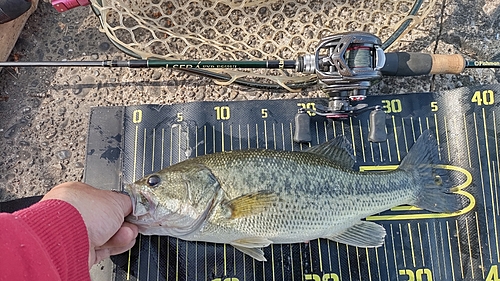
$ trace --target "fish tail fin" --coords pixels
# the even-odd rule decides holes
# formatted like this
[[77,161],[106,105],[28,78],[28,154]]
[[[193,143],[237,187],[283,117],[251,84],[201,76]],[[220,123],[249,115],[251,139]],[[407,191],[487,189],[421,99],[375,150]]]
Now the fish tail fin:
[[399,166],[399,169],[415,173],[417,178],[417,183],[421,188],[416,194],[416,198],[411,204],[420,208],[435,212],[451,213],[460,210],[462,206],[460,198],[457,194],[453,194],[451,189],[452,185],[446,172],[446,170],[435,167],[439,162],[439,153],[436,139],[427,131],[423,132]]

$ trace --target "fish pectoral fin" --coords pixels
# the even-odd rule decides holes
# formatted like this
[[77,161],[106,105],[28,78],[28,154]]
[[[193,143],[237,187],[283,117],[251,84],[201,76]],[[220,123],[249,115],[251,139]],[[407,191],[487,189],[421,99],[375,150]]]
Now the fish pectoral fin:
[[268,261],[264,256],[263,250],[261,248],[269,246],[272,242],[266,238],[254,237],[249,237],[251,238],[246,238],[233,241],[229,244],[231,245],[243,253],[248,255],[257,260],[262,261]]
[[278,200],[278,196],[275,192],[267,190],[263,190],[254,192],[242,195],[229,201],[225,202],[221,205],[225,210],[226,217],[232,219],[239,218],[260,213],[264,211],[271,206],[275,202]]
[[233,247],[247,255],[259,261],[266,261],[268,260],[264,257],[264,253],[262,249],[258,248],[248,248],[240,246],[237,246],[233,245]]
[[356,224],[350,227],[342,232],[325,238],[341,243],[353,246],[360,247],[371,248],[378,247],[383,245],[386,234],[385,228],[382,226],[373,222],[361,221]]

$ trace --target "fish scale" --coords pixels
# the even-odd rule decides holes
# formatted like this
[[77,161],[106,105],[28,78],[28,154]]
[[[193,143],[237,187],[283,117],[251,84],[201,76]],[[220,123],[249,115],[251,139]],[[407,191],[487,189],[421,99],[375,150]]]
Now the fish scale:
[[265,260],[261,248],[273,243],[291,243],[304,242],[319,238],[327,238],[338,242],[361,247],[377,247],[383,244],[385,233],[383,227],[373,222],[361,221],[366,217],[403,204],[410,204],[436,212],[451,212],[460,209],[460,203],[456,195],[450,194],[449,185],[445,177],[437,179],[436,164],[438,157],[435,140],[427,131],[421,135],[397,170],[386,172],[360,172],[352,169],[353,159],[347,140],[341,137],[302,152],[279,151],[259,149],[215,153],[186,160],[146,177],[127,187],[134,203],[134,213],[126,219],[138,225],[141,233],[148,234],[171,235],[186,240],[229,244],[258,260]]

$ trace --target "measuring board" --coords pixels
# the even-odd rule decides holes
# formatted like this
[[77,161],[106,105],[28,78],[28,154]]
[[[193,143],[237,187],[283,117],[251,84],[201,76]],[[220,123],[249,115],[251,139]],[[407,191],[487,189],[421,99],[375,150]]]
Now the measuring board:
[[500,84],[472,88],[464,88],[436,93],[421,93],[367,97],[366,102],[372,105],[381,104],[386,112],[387,141],[380,143],[368,142],[368,113],[342,121],[332,121],[319,116],[312,116],[310,125],[312,141],[306,144],[293,143],[294,116],[300,107],[313,108],[318,104],[327,105],[326,99],[217,102],[198,102],[170,105],[151,105],[93,108],[90,121],[85,179],[88,184],[112,190],[187,158],[215,152],[255,148],[298,151],[326,141],[338,135],[344,135],[352,144],[357,162],[355,168],[367,172],[396,168],[421,133],[426,129],[434,134],[440,147],[441,168],[448,171],[464,206],[458,213],[448,214],[432,213],[408,206],[401,206],[367,218],[384,226],[387,233],[384,246],[374,249],[358,248],[323,239],[294,244],[277,244],[263,249],[268,262],[258,262],[236,250],[230,245],[199,242],[188,242],[171,237],[139,236],[133,250],[113,258],[113,269],[107,280],[200,280],[223,281],[264,280],[303,280],[326,281],[349,280],[500,280],[500,221],[499,188],[500,162],[499,145],[500,121],[499,117]]

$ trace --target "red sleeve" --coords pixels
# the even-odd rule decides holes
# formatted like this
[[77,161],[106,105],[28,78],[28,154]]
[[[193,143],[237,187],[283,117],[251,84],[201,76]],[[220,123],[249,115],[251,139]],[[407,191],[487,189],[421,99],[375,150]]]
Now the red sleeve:
[[84,222],[80,214],[72,205],[60,200],[46,200],[38,203],[26,209],[10,214],[0,212],[0,280],[38,280],[43,281],[48,280],[52,281],[57,280],[90,280],[88,263],[89,255],[89,243],[87,230]]

